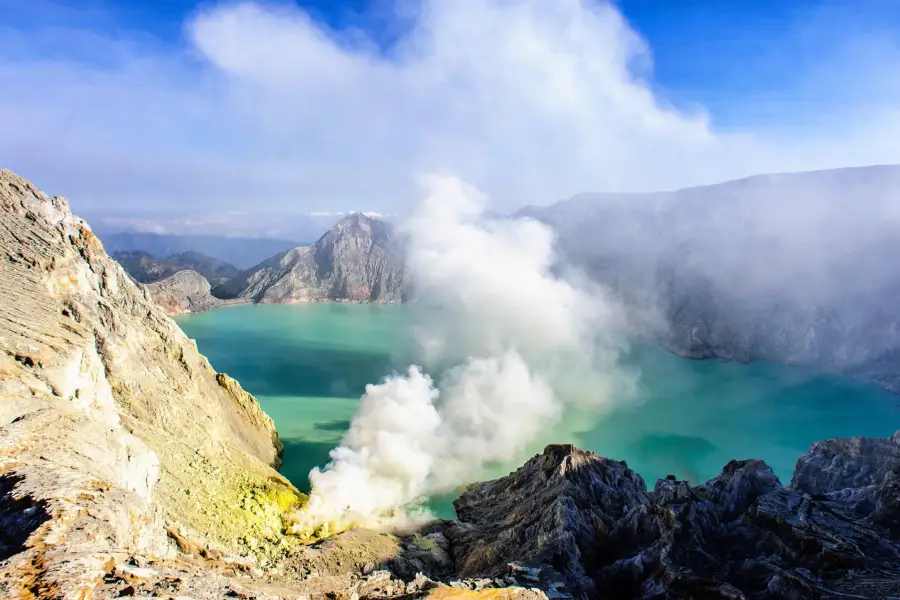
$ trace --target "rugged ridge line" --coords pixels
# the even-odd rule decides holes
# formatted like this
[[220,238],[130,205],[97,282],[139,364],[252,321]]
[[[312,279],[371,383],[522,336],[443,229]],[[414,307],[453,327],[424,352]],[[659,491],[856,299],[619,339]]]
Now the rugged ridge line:
[[770,468],[760,460],[731,461],[716,478],[696,487],[670,476],[657,482],[649,495],[642,479],[622,462],[612,461],[567,445],[552,445],[506,477],[472,486],[454,503],[460,519],[446,528],[457,567],[466,576],[501,576],[510,574],[532,580],[551,597],[586,599],[747,599],[895,598],[900,591],[900,431],[891,438],[820,441],[800,458],[790,487],[783,487]]
[[172,276],[178,272],[188,270],[198,272],[213,285],[224,283],[241,272],[238,268],[222,260],[204,255],[198,252],[183,252],[160,258],[143,251],[120,251],[109,254],[139,283],[147,284],[162,280]]
[[340,301],[386,303],[397,303],[403,300],[405,270],[392,227],[389,223],[368,216],[362,213],[352,213],[338,222],[313,245],[298,247],[273,257],[235,277],[230,281],[213,289],[213,295],[222,298],[242,298],[260,303],[279,303],[321,301]]

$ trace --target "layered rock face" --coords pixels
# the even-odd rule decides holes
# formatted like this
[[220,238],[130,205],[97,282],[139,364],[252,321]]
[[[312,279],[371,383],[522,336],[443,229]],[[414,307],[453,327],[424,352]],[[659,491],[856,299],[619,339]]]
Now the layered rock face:
[[771,360],[842,372],[875,382],[892,391],[900,392],[900,275],[888,259],[900,250],[900,231],[894,209],[900,201],[900,165],[754,177],[721,184],[655,194],[584,194],[548,207],[533,207],[520,212],[554,226],[564,259],[576,263],[635,309],[635,320],[673,352],[689,358],[717,358],[742,361]]
[[900,533],[897,520],[900,503],[900,434],[888,439],[831,440],[814,445],[799,461],[791,486],[783,487],[770,468],[759,460],[731,461],[717,477],[698,487],[671,477],[659,481],[648,495],[642,479],[621,462],[611,461],[569,446],[550,446],[510,476],[473,486],[455,502],[460,521],[447,527],[457,567],[466,575],[514,573],[536,582],[550,597],[571,595],[577,598],[729,599],[886,598],[900,595]]
[[170,316],[175,316],[183,314],[201,312],[230,305],[248,303],[245,299],[222,300],[210,295],[211,286],[208,280],[199,273],[191,270],[184,270],[162,280],[143,285],[147,292],[154,301],[161,306],[166,314]]
[[341,301],[388,303],[400,302],[403,296],[404,268],[390,224],[354,212],[340,221],[320,238],[313,246],[295,248],[272,258],[249,270],[213,290],[215,296],[223,298],[243,298],[262,303],[276,303],[332,300]]
[[300,500],[296,490],[275,471],[282,448],[270,418],[263,413],[255,399],[225,374],[216,373],[195,346],[105,252],[87,225],[69,212],[65,198],[50,198],[13,173],[0,171],[0,442],[0,523],[4,533],[0,549],[0,597],[80,598],[89,596],[121,561],[136,557],[159,559],[175,555],[178,544],[227,551],[242,535],[273,536],[280,533],[285,506]]

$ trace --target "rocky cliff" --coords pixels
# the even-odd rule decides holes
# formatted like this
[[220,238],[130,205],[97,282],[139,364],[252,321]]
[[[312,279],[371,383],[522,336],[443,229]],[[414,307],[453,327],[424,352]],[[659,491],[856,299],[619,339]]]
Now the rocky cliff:
[[4,533],[0,549],[0,597],[84,598],[130,560],[144,561],[176,556],[179,545],[236,552],[244,535],[273,536],[281,532],[284,505],[301,500],[295,489],[274,470],[282,449],[271,420],[248,393],[225,374],[216,373],[194,345],[105,252],[87,225],[69,212],[65,198],[50,198],[13,173],[0,171],[0,414],[0,521]]
[[298,247],[276,256],[245,272],[213,290],[215,296],[223,298],[243,298],[262,303],[321,301],[327,300],[384,303],[400,302],[403,296],[404,268],[390,224],[359,213],[353,213],[337,223],[312,246]]
[[190,270],[184,270],[164,279],[143,286],[153,301],[160,305],[168,316],[175,316],[183,314],[201,312],[229,305],[247,303],[244,299],[224,300],[213,297],[210,292],[211,288],[210,282],[198,272]]
[[635,320],[673,352],[690,358],[718,358],[741,361],[771,360],[833,370],[870,380],[900,393],[900,275],[889,259],[900,250],[900,227],[895,208],[900,200],[900,165],[754,177],[720,184],[654,194],[583,194],[551,206],[527,208],[519,213],[548,223],[556,230],[562,255],[622,297],[635,311]]
[[900,594],[900,531],[897,526],[900,507],[900,433],[887,440],[834,440],[817,444],[799,460],[791,486],[783,487],[770,468],[759,460],[731,461],[718,476],[701,486],[692,486],[673,477],[658,481],[649,494],[642,479],[622,462],[605,459],[569,446],[551,446],[509,476],[470,487],[455,503],[460,520],[447,528],[457,567],[465,575],[511,576],[536,583],[552,597],[571,596],[582,599],[736,599],[893,598]]

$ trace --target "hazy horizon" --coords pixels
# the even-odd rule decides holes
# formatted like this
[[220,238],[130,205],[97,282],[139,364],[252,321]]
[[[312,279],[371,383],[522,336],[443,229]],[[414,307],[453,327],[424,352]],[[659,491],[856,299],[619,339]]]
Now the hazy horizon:
[[95,0],[79,11],[58,0],[0,1],[5,17],[0,36],[0,77],[15,84],[0,88],[0,117],[8,125],[0,143],[0,162],[52,194],[67,195],[78,212],[120,209],[332,213],[354,209],[403,214],[416,199],[415,178],[427,173],[452,174],[486,192],[497,212],[560,200],[581,192],[634,192],[676,189],[731,180],[755,174],[900,163],[900,148],[892,142],[900,125],[896,65],[900,63],[900,8],[885,3],[843,0],[741,3],[574,0],[468,0],[457,4],[426,0],[277,0],[273,2],[122,2]]

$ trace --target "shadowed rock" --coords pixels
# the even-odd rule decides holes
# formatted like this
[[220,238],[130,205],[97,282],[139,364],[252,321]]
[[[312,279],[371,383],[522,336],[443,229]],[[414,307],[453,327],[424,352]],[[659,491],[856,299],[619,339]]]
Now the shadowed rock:
[[[646,494],[642,480],[624,465],[569,446],[550,446],[514,473],[497,480],[471,486],[455,504],[461,521],[448,526],[454,559],[461,572],[474,577],[524,569],[549,596],[570,594],[576,598],[644,599],[830,598],[834,597],[887,598],[900,594],[900,541],[896,525],[900,498],[900,467],[891,440],[832,440],[814,445],[799,462],[794,481],[816,489],[814,495],[782,486],[769,467],[759,460],[731,461],[722,473],[702,486],[692,486],[671,476],[657,482],[652,493]],[[858,487],[834,491],[847,483]]]

